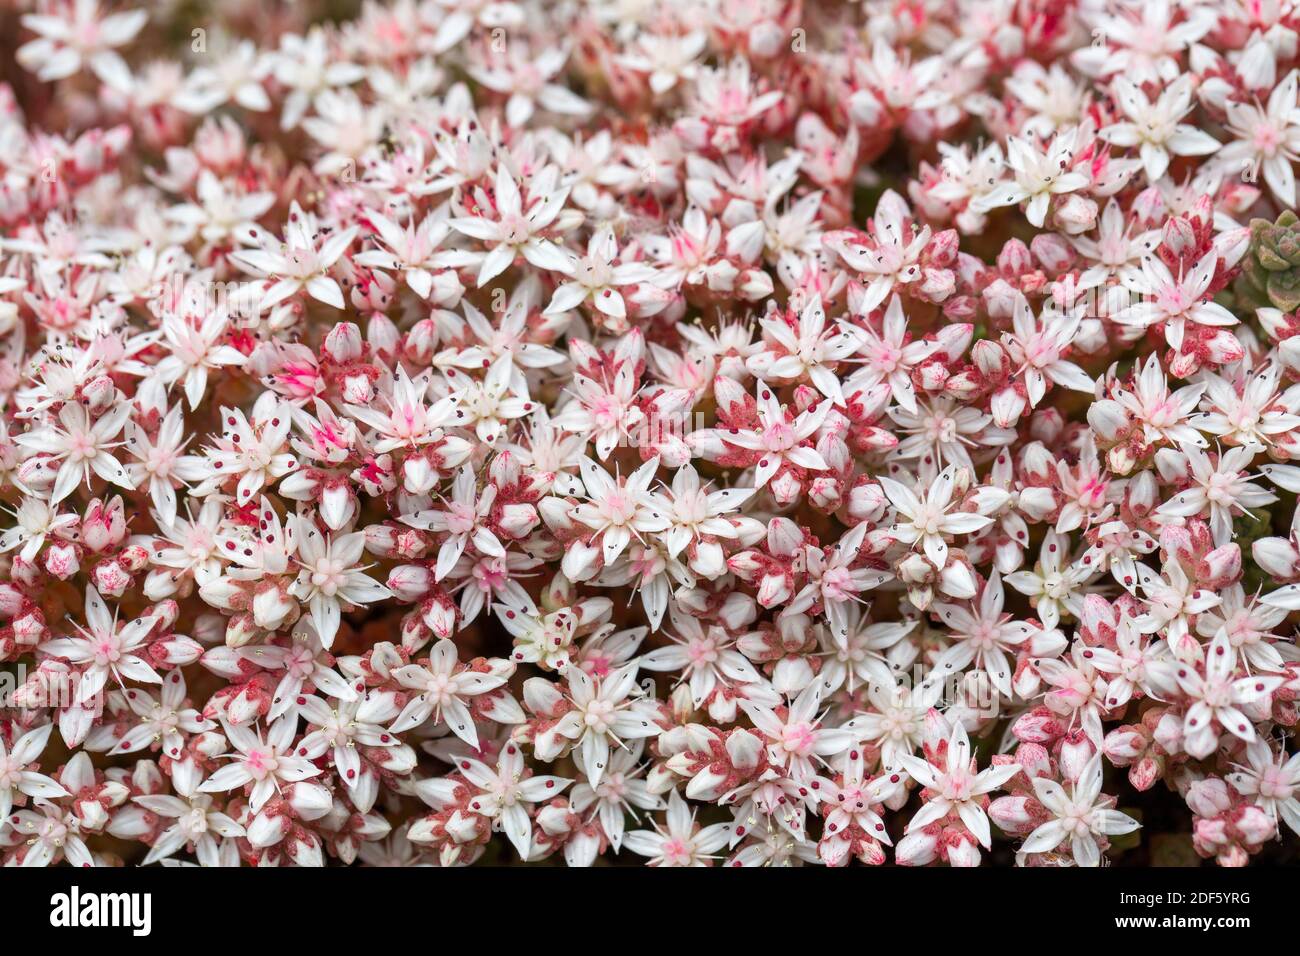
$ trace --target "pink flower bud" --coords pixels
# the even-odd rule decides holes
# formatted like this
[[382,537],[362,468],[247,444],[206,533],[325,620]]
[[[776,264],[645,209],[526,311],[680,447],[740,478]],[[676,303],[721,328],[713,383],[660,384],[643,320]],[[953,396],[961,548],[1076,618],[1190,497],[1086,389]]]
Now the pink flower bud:
[[97,589],[104,595],[116,597],[121,596],[132,581],[131,575],[115,560],[103,560],[95,565],[91,572],[91,577]]
[[76,574],[81,569],[76,546],[69,543],[56,543],[47,549],[44,556],[44,562],[47,571],[59,580],[66,580]]
[[898,842],[895,853],[895,859],[898,864],[904,866],[925,866],[937,859],[938,851],[938,837],[922,830],[906,835]]
[[430,589],[434,583],[433,572],[426,567],[417,565],[402,565],[392,570],[387,578],[386,585],[400,601],[413,602],[420,600]]
[[524,538],[536,528],[540,522],[537,509],[532,504],[514,503],[502,507],[497,523],[501,531],[509,538],[518,539]]
[[120,543],[126,532],[124,506],[121,496],[116,496],[106,505],[99,499],[92,499],[86,511],[81,526],[81,538],[86,547],[95,552],[102,552]]
[[326,336],[323,349],[336,363],[343,364],[357,360],[362,356],[363,345],[360,330],[353,322],[343,322],[335,325]]

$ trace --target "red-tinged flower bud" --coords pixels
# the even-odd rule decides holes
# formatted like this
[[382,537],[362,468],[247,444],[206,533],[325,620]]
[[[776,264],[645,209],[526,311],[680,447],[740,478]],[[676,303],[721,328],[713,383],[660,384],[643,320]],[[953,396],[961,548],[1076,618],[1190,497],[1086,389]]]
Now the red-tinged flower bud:
[[147,574],[142,585],[143,594],[148,600],[156,601],[171,597],[177,593],[179,584],[177,573],[169,569],[155,569]]
[[1242,571],[1242,556],[1239,546],[1233,542],[1207,553],[1199,569],[1200,574],[1198,580],[1201,585],[1212,590],[1221,590],[1235,583],[1240,578]]
[[1196,254],[1198,244],[1195,230],[1190,222],[1185,218],[1180,216],[1168,219],[1162,231],[1161,244],[1173,257],[1180,259]]
[[1139,760],[1130,767],[1128,777],[1131,784],[1139,791],[1145,791],[1151,788],[1164,772],[1164,758],[1156,756],[1146,756]]
[[1183,738],[1183,720],[1181,716],[1167,711],[1162,714],[1153,731],[1153,739],[1162,749],[1169,753],[1177,753],[1182,750]]
[[804,543],[803,533],[799,526],[789,519],[784,517],[775,517],[769,524],[767,537],[768,549],[772,554],[779,557],[792,556]]
[[1234,802],[1227,784],[1221,779],[1216,777],[1208,777],[1191,783],[1185,795],[1186,803],[1193,813],[1202,817],[1214,817],[1229,810]]
[[1041,676],[1037,670],[1031,667],[1026,662],[1017,666],[1012,682],[1013,691],[1019,696],[1025,699],[1030,699],[1038,695],[1042,686]]
[[352,404],[364,406],[369,404],[374,398],[374,389],[370,376],[359,373],[354,373],[343,376],[341,386],[341,394],[344,401]]
[[415,495],[423,495],[428,493],[438,481],[438,473],[425,456],[418,455],[406,459],[403,463],[402,468],[403,486],[408,493]]
[[215,757],[228,750],[229,746],[224,735],[216,731],[205,731],[192,738],[191,746],[195,752],[207,757]]
[[124,507],[121,497],[117,495],[107,505],[99,499],[92,499],[85,513],[81,526],[81,542],[93,552],[103,552],[119,544],[125,536],[126,530]]
[[995,798],[990,804],[987,811],[990,818],[1002,830],[1012,834],[1024,834],[1031,831],[1042,813],[1037,811],[1037,801],[1023,795],[1012,795]]
[[422,618],[423,622],[433,633],[439,639],[451,637],[455,632],[457,614],[455,606],[445,601],[436,599],[427,603],[423,611]]
[[1011,364],[1010,358],[1001,344],[990,339],[982,339],[974,344],[971,353],[972,358],[981,375],[992,380],[999,380],[1009,373]]
[[726,573],[727,566],[725,554],[720,544],[716,542],[700,541],[691,550],[689,565],[692,570],[708,580],[714,580]]
[[227,706],[226,719],[233,724],[244,724],[264,715],[270,710],[271,696],[267,689],[260,681],[248,681],[231,700]]
[[888,500],[879,484],[862,477],[851,490],[848,497],[847,516],[856,523],[867,522],[874,523],[879,521],[889,506]]
[[754,400],[743,386],[734,379],[726,376],[719,375],[714,378],[713,385],[714,396],[721,414],[729,418],[745,417],[747,403],[752,407]]
[[954,295],[944,301],[942,310],[945,317],[954,322],[968,322],[977,315],[979,309],[977,300],[971,295]]
[[716,612],[719,623],[730,630],[737,631],[752,624],[757,618],[757,607],[754,598],[740,591],[732,591],[724,600]]
[[1290,581],[1300,573],[1300,554],[1289,539],[1277,537],[1257,539],[1252,545],[1252,556],[1261,569],[1269,576],[1284,581]]
[[330,530],[337,531],[344,527],[356,514],[358,509],[358,502],[348,483],[342,479],[333,479],[325,483],[318,500],[318,511],[323,521]]
[[1070,269],[1076,258],[1075,250],[1063,237],[1052,233],[1040,233],[1031,240],[1030,247],[1032,254],[1049,274],[1059,275]]
[[103,414],[119,400],[119,394],[111,378],[106,375],[100,375],[88,382],[81,390],[82,396],[85,401],[87,411],[94,415]]
[[1098,215],[1098,206],[1096,202],[1078,194],[1069,194],[1059,201],[1053,213],[1052,221],[1068,234],[1075,235],[1090,231],[1096,226]]
[[959,250],[960,238],[956,229],[945,229],[933,235],[925,249],[925,254],[932,265],[941,268],[946,268],[956,263]]
[[[680,683],[670,694],[668,703],[675,719],[680,723],[687,723],[694,713],[693,696],[688,685]],[[690,789],[688,784],[687,793],[689,797]]]
[[45,457],[33,457],[25,460],[17,468],[17,477],[23,486],[31,489],[35,492],[40,493],[48,491],[58,470],[57,463]]
[[603,561],[601,548],[576,539],[568,547],[561,562],[561,568],[565,576],[575,582],[588,580],[596,573]]
[[823,831],[823,836],[817,847],[818,855],[822,862],[829,867],[842,867],[848,864],[853,844],[849,838],[843,834],[833,834]]
[[1018,239],[1011,239],[1005,242],[996,259],[997,270],[1005,278],[1016,278],[1034,270],[1033,258],[1029,248],[1024,242]]
[[770,574],[765,576],[760,580],[756,598],[759,604],[767,609],[787,602],[792,596],[792,592],[786,575]]
[[1050,451],[1039,441],[1034,441],[1025,447],[1020,462],[1020,470],[1025,479],[1037,482],[1045,482],[1054,480],[1056,472],[1055,465],[1056,459]]
[[351,322],[343,322],[335,325],[326,336],[323,347],[325,352],[337,363],[341,365],[360,359],[363,353],[363,344],[360,330],[357,325]]
[[512,503],[502,507],[498,520],[498,527],[508,538],[519,539],[523,538],[533,531],[541,522],[537,510],[533,505],[524,503]]
[[203,646],[197,641],[184,635],[171,634],[165,638],[156,642],[151,647],[151,653],[161,663],[175,667],[182,667],[196,662],[203,656]]
[[1108,759],[1118,766],[1124,766],[1141,756],[1147,749],[1150,739],[1145,732],[1131,725],[1125,725],[1107,734],[1103,742],[1103,751]]
[[1274,838],[1277,833],[1277,825],[1272,816],[1259,806],[1251,804],[1241,807],[1233,826],[1239,834],[1242,842],[1249,846],[1258,846]]
[[1043,707],[1038,707],[1017,719],[1013,725],[1012,731],[1016,738],[1023,741],[1046,744],[1054,741],[1062,735],[1066,729],[1059,718]]
[[1088,423],[1103,442],[1113,442],[1118,440],[1122,431],[1128,428],[1129,420],[1126,410],[1117,402],[1105,399],[1093,403],[1089,408],[1087,414]]
[[142,570],[148,565],[150,557],[149,549],[141,545],[129,545],[120,550],[117,555],[117,560],[120,565],[129,572],[134,574]]
[[836,478],[828,476],[821,476],[813,480],[809,487],[809,498],[815,507],[827,513],[832,512],[838,508],[842,500],[842,483]]
[[426,567],[418,565],[403,565],[392,569],[385,584],[399,600],[413,603],[423,598],[435,583],[432,571]]
[[570,534],[575,532],[576,528],[572,520],[573,505],[566,499],[553,496],[541,499],[537,506],[541,518],[552,531],[561,534]]
[[52,575],[60,580],[67,580],[80,570],[80,563],[76,546],[70,543],[55,543],[46,550],[44,557],[45,568]]
[[939,574],[939,589],[946,595],[957,600],[967,600],[973,598],[977,592],[976,578],[968,562],[951,557]]
[[101,830],[107,825],[109,818],[107,810],[96,798],[87,800],[79,800],[73,804],[73,812],[80,822],[81,830],[88,832],[96,832]]
[[1056,443],[1063,434],[1065,426],[1064,420],[1058,409],[1054,407],[1045,407],[1035,411],[1030,423],[1030,437],[1035,440],[1050,445]]
[[920,584],[932,581],[934,577],[934,567],[923,555],[916,553],[909,553],[897,564],[896,573],[903,582],[913,584]]
[[425,365],[431,364],[439,339],[439,333],[436,325],[431,319],[425,319],[416,323],[406,335],[403,350],[404,357],[415,363]]
[[797,412],[801,413],[821,404],[826,399],[819,390],[808,384],[799,384],[793,391],[793,403]]
[[132,577],[117,561],[110,559],[105,559],[96,564],[91,571],[91,578],[96,587],[104,596],[120,597],[132,581]]
[[35,608],[25,613],[14,617],[12,624],[12,631],[17,645],[31,647],[39,643],[46,632],[44,617],[40,610]]
[[1206,351],[1211,362],[1218,365],[1232,364],[1239,361],[1244,357],[1245,353],[1240,341],[1229,331],[1225,329],[1219,329],[1204,337],[1202,341],[1202,348]]
[[298,817],[307,821],[319,819],[329,812],[333,804],[333,800],[328,789],[312,781],[299,781],[286,788],[284,795],[286,801]]
[[254,621],[258,627],[270,631],[278,630],[287,623],[299,608],[298,602],[288,596],[278,581],[266,581],[257,585],[251,606]]
[[242,647],[250,642],[259,633],[251,613],[244,612],[232,616],[228,621],[225,633],[225,641],[227,646],[234,648]]
[[21,592],[11,584],[6,582],[0,582],[0,617],[12,617],[20,612],[26,604],[26,600]]
[[256,848],[263,848],[276,845],[288,835],[292,825],[291,820],[284,813],[272,813],[269,809],[265,809],[256,816],[247,828],[246,837],[251,845]]
[[927,301],[934,303],[940,303],[953,294],[956,289],[956,275],[951,269],[941,268],[925,268],[922,273],[922,279],[917,288],[917,295]]
[[718,293],[730,293],[736,290],[737,279],[741,274],[741,270],[734,264],[728,260],[723,259],[714,261],[704,268],[705,283],[710,291]]
[[904,836],[898,843],[895,854],[895,862],[903,866],[925,866],[933,862],[938,856],[938,836],[921,830]]
[[1013,314],[1020,293],[1018,289],[1000,276],[983,289],[981,293],[985,309],[993,320],[1009,319]]
[[770,274],[764,269],[746,269],[739,274],[736,281],[736,292],[741,299],[751,302],[759,302],[771,296],[774,290],[774,284]]
[[382,312],[372,312],[368,319],[366,333],[366,340],[373,352],[386,361],[391,360],[402,335],[396,325]]
[[728,570],[747,583],[754,583],[756,575],[767,567],[756,551],[746,550],[732,555],[727,560]]
[[950,367],[946,364],[936,361],[928,361],[913,371],[913,380],[917,382],[922,390],[928,392],[937,392],[941,390],[951,373]]
[[947,845],[947,860],[952,867],[979,867],[981,860],[981,855],[977,843],[972,839],[960,839]]
[[1027,409],[1027,398],[1013,387],[1005,387],[994,393],[990,401],[990,411],[994,424],[1003,428],[1014,427]]
[[1075,782],[1079,780],[1095,750],[1086,733],[1076,730],[1062,740],[1058,758],[1062,775],[1068,781]]

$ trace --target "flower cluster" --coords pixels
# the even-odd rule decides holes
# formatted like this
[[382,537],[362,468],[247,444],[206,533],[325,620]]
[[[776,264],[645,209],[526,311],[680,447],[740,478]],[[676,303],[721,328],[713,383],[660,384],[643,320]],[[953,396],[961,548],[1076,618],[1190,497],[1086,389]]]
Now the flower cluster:
[[665,865],[1090,865],[1196,854],[1229,866],[1292,851],[1300,831],[1300,658],[1292,618],[1300,593],[1300,225],[1294,164],[1300,157],[1300,12],[1287,0],[858,1],[368,0],[341,23],[310,4],[216,3],[207,22],[92,0],[10,0],[22,28],[4,54],[18,65],[0,95],[0,674],[0,859],[6,865],[465,865],[480,861]]

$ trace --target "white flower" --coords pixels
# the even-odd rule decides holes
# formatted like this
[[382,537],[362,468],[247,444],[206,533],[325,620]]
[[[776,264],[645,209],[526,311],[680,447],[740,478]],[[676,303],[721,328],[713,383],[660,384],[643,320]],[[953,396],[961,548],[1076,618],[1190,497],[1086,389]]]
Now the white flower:
[[1000,185],[995,189],[972,201],[972,207],[980,211],[1016,204],[1029,200],[1025,216],[1032,225],[1042,228],[1053,196],[1074,192],[1089,185],[1089,177],[1083,173],[1068,170],[1073,157],[1069,145],[1071,137],[1056,136],[1045,154],[1026,141],[1014,136],[1007,139],[1007,163],[1014,173],[1014,183]]
[[56,14],[24,14],[22,25],[39,35],[19,49],[15,57],[25,68],[35,71],[42,82],[71,77],[87,63],[103,82],[121,92],[131,88],[131,72],[125,61],[112,49],[129,43],[147,22],[148,14],[146,10],[131,10],[102,18],[98,0],[75,0],[65,8],[71,16],[67,19]]
[[1103,139],[1120,147],[1137,147],[1148,181],[1153,184],[1165,174],[1172,156],[1201,156],[1215,152],[1222,145],[1210,135],[1192,125],[1179,122],[1192,108],[1193,78],[1185,74],[1167,86],[1153,104],[1137,83],[1123,76],[1117,76],[1113,82],[1116,100],[1128,119],[1106,127],[1097,134]]
[[[572,508],[572,517],[593,530],[601,539],[601,554],[606,565],[613,563],[635,536],[666,530],[670,525],[669,513],[670,505],[659,495],[648,490],[659,466],[659,457],[648,461],[620,483],[601,466],[590,458],[583,458],[581,472],[588,499]],[[566,567],[570,559],[566,556]]]
[[298,717],[294,715],[287,715],[271,723],[264,737],[250,727],[225,723],[224,732],[236,751],[225,755],[234,759],[215,772],[197,788],[197,793],[218,793],[252,784],[249,800],[250,809],[256,814],[280,789],[281,783],[295,783],[318,776],[323,772],[308,760],[296,754],[294,740]]
[[876,477],[885,494],[898,513],[898,521],[888,529],[900,542],[911,545],[920,544],[927,558],[940,570],[947,564],[948,546],[944,535],[970,534],[991,524],[994,519],[980,513],[962,511],[950,512],[959,469],[951,465],[937,475],[923,498],[918,498],[907,486],[883,475]]
[[93,424],[85,407],[75,402],[67,402],[58,412],[57,425],[49,424],[14,437],[17,443],[40,454],[48,455],[51,461],[60,461],[50,498],[50,505],[56,505],[71,494],[83,482],[89,484],[92,471],[107,482],[129,489],[135,486],[128,472],[114,456],[112,450],[123,443],[113,441],[131,416],[132,406],[126,402],[116,404]]
[[[571,666],[565,669],[564,675],[568,690],[567,698],[572,707],[534,742],[536,757],[546,761],[554,760],[568,745],[572,744],[575,761],[593,787],[598,786],[610,762],[611,746],[625,746],[626,740],[658,736],[661,732],[658,709],[654,701],[640,697],[634,681],[639,662],[633,661],[608,672],[604,677],[594,678],[579,667]],[[563,699],[556,685],[542,678],[531,678],[524,686],[525,699],[534,712],[548,712]]]
[[631,831],[624,836],[623,845],[632,852],[650,858],[650,866],[677,867],[706,867],[716,852],[726,846],[731,836],[732,825],[720,823],[702,827],[695,823],[695,815],[675,789],[670,792],[664,826],[652,821],[654,829]]
[[249,273],[273,280],[258,306],[260,310],[268,310],[305,289],[312,298],[338,309],[346,307],[342,292],[337,281],[328,273],[356,238],[359,229],[354,226],[323,232],[316,217],[304,211],[295,200],[291,206],[285,241],[276,248],[272,239],[264,238],[260,249],[245,249],[230,253],[231,260]]
[[138,682],[161,684],[163,679],[140,653],[155,621],[150,617],[138,618],[119,628],[99,593],[92,585],[87,585],[85,595],[85,609],[86,627],[74,624],[82,636],[57,639],[43,645],[43,651],[50,656],[63,658],[83,668],[77,688],[76,703],[85,704],[101,692],[110,676],[121,686],[126,678]]
[[66,789],[49,776],[29,769],[42,754],[54,725],[46,724],[29,731],[18,737],[11,748],[6,748],[4,738],[0,734],[0,833],[9,823],[10,815],[13,809],[15,793],[34,798],[55,798],[69,795]]
[[167,859],[184,847],[190,846],[202,866],[219,866],[219,848],[218,839],[246,836],[245,828],[232,818],[214,807],[213,798],[201,790],[202,773],[193,759],[187,758],[172,765],[171,784],[177,795],[159,793],[134,796],[133,800],[150,812],[174,822],[164,825],[142,863],[146,865]]
[[967,732],[959,721],[947,741],[947,751],[942,766],[909,754],[899,754],[898,759],[902,767],[922,786],[931,791],[932,797],[912,816],[907,828],[908,834],[917,831],[955,810],[970,833],[987,849],[991,843],[991,831],[988,817],[978,798],[999,788],[1023,768],[1015,763],[989,767],[977,773],[972,768],[976,767]]
[[301,569],[291,588],[293,595],[309,605],[311,616],[323,647],[330,648],[340,625],[342,604],[363,605],[392,596],[388,589],[364,573],[365,567],[357,566],[365,547],[365,533],[355,532],[331,538],[316,528],[310,519],[294,515],[290,520],[297,545],[297,562]]
[[450,640],[444,639],[437,642],[431,650],[426,662],[406,665],[394,671],[394,678],[404,687],[416,692],[390,728],[396,734],[421,725],[432,716],[438,722],[445,722],[451,731],[471,746],[477,748],[479,744],[476,728],[468,707],[468,699],[503,686],[513,670],[513,664],[497,673],[484,673],[460,667],[455,644]]
[[1031,781],[1039,801],[1055,818],[1035,828],[1019,849],[1021,853],[1049,853],[1068,839],[1076,863],[1080,866],[1095,867],[1100,865],[1100,849],[1097,837],[1130,833],[1141,825],[1129,816],[1109,808],[1110,798],[1101,796],[1102,778],[1101,752],[1096,752],[1088,762],[1068,795],[1060,783],[1044,777],[1034,777]]

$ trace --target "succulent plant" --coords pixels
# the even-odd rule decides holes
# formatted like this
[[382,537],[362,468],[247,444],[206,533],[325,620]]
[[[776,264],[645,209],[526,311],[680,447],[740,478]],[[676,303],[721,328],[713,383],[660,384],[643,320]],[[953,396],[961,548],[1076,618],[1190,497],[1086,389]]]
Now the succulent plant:
[[1235,288],[1242,304],[1257,307],[1272,307],[1289,313],[1300,307],[1300,216],[1288,209],[1274,223],[1262,218],[1250,221],[1251,243]]

